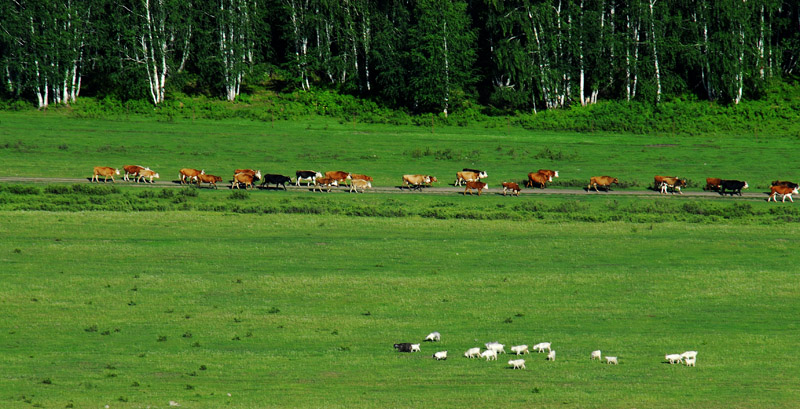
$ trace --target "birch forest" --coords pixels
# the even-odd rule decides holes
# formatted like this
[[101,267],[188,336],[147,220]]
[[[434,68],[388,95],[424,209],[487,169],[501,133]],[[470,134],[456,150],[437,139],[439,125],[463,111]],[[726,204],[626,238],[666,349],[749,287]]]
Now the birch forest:
[[323,88],[370,99],[392,108],[447,114],[466,103],[532,112],[592,104],[605,100],[659,103],[666,98],[687,97],[726,104],[762,98],[771,83],[798,80],[800,52],[800,1],[768,0],[304,0],[4,0],[0,2],[0,65],[4,82],[0,99],[30,101],[42,109],[54,104],[74,104],[81,96],[147,100],[156,107],[176,92],[235,101],[241,93],[261,87],[284,92],[307,92]]

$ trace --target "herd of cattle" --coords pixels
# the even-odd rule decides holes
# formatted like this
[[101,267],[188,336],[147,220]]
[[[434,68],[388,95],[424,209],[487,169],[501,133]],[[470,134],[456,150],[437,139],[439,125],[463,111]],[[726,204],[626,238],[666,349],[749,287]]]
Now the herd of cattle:
[[[323,173],[311,170],[296,170],[295,186],[300,186],[301,181],[306,182],[306,186],[312,186],[313,191],[326,189],[329,193],[332,187],[343,184],[349,187],[351,192],[363,192],[367,189],[371,189],[373,178],[366,175],[340,171],[330,171]],[[251,189],[255,187],[254,182],[261,181],[259,187],[282,186],[286,191],[286,184],[292,184],[292,178],[278,174],[261,174],[261,170],[245,169],[236,169],[231,180],[230,189]],[[488,184],[481,180],[489,177],[486,171],[466,168],[456,173],[455,186],[465,186],[464,195],[476,191],[479,197],[483,190],[488,189]],[[179,180],[181,184],[195,184],[199,186],[205,183],[216,189],[216,183],[224,180],[221,176],[206,174],[204,170],[185,168],[179,170]],[[721,194],[742,195],[742,190],[749,187],[746,181],[707,178],[704,190],[716,191]],[[654,179],[653,189],[663,194],[674,193],[682,194],[681,188],[686,187],[686,179],[670,176],[656,175]],[[792,194],[798,194],[798,183],[777,180],[772,182],[768,201],[775,200],[780,196],[783,202],[787,197],[793,203]],[[153,179],[160,177],[158,173],[146,167],[135,165],[124,165],[124,181],[134,180],[153,183]],[[541,169],[536,172],[529,172],[525,186],[531,188],[538,187],[543,189],[556,178],[560,177],[557,170]],[[439,180],[435,176],[422,174],[409,174],[402,177],[402,187],[419,190],[424,187],[428,187]],[[587,192],[592,189],[599,192],[598,187],[608,191],[613,184],[619,184],[619,178],[608,176],[593,176],[586,188]],[[92,182],[99,181],[99,177],[104,177],[104,183],[110,178],[115,183],[114,175],[120,175],[119,169],[110,167],[96,166],[93,171]],[[521,189],[517,182],[502,182],[504,196],[508,193],[519,196]]]

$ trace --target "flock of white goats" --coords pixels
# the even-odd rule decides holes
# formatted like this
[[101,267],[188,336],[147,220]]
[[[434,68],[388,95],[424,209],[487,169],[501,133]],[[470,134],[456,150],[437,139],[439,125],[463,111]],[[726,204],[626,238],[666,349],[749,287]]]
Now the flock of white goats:
[[[474,347],[467,350],[463,355],[468,358],[484,358],[488,361],[493,360],[497,361],[499,353],[506,353],[504,347],[505,345],[498,342],[490,342],[485,344],[486,349],[482,352],[480,347]],[[694,367],[696,363],[697,351],[687,351],[681,354],[669,354],[665,355],[665,360],[670,364],[683,363],[688,366]],[[556,351],[551,348],[551,342],[542,342],[533,346],[532,349],[537,352],[542,353],[546,350],[548,354],[546,359],[549,361],[555,361],[556,357]],[[408,343],[400,343],[393,346],[400,352],[421,352],[421,343],[416,344]],[[528,345],[517,345],[510,348],[511,352],[515,353],[517,356],[529,353]],[[516,359],[507,361],[512,369],[526,369],[524,359]],[[441,336],[439,332],[432,332],[426,337],[424,341],[437,342],[441,340]],[[440,351],[433,354],[433,358],[437,360],[446,360],[448,351]],[[599,349],[591,352],[590,360],[602,360],[602,353]],[[617,365],[619,362],[617,356],[605,356],[606,363]]]

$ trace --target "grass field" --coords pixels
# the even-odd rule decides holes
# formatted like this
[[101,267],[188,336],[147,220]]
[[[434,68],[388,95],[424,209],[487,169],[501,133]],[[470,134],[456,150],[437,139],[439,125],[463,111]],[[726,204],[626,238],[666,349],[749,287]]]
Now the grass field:
[[[131,185],[52,184],[0,184],[0,313],[0,408],[164,408],[172,400],[187,408],[370,407],[792,408],[798,404],[800,283],[793,259],[800,245],[800,207],[764,202],[764,198],[531,195],[520,197],[373,193],[356,195],[272,191],[236,192]],[[784,159],[798,139],[733,135],[711,138],[529,132],[520,128],[396,127],[315,119],[293,122],[108,120],[78,119],[58,114],[0,112],[0,176],[90,178],[93,165],[147,164],[169,181],[181,167],[197,167],[227,178],[234,168],[249,167],[293,176],[295,169],[344,170],[372,175],[379,186],[396,186],[403,173],[430,173],[447,185],[464,166],[488,170],[490,184],[519,179],[540,167],[560,170],[560,187],[584,187],[590,175],[617,175],[627,189],[644,189],[656,173],[689,177],[692,191],[707,176],[746,179],[757,190],[777,178],[797,181],[797,168]],[[464,350],[495,340],[511,345],[552,341],[558,360],[548,363],[540,353],[526,356],[528,370],[509,370],[505,354],[496,363],[462,358]],[[421,353],[399,354],[391,346],[397,342],[419,342],[431,331],[442,332],[441,344],[423,344]],[[664,354],[698,350],[697,368],[664,364]],[[589,361],[589,355],[595,348],[620,359],[619,367]],[[448,349],[449,360],[436,363],[429,355]]]
[[[166,407],[171,399],[186,407],[519,407],[796,407],[799,286],[792,258],[800,244],[800,236],[792,229],[758,226],[662,224],[652,229],[629,223],[562,223],[405,219],[301,215],[246,215],[187,212],[141,213],[101,212],[0,212],[3,323],[0,386],[0,407]],[[546,363],[543,353],[526,356],[527,371],[508,370],[503,354],[497,363],[462,358],[465,349],[493,340],[514,344],[552,341],[558,360]],[[442,333],[441,345],[424,344],[422,354],[398,354],[391,347],[397,341],[417,342],[434,329]],[[662,363],[665,353],[699,350],[697,368]],[[617,367],[588,361],[593,349],[621,358]],[[448,350],[451,358],[440,363],[428,358],[436,350]]]
[[404,173],[423,173],[436,175],[442,184],[452,183],[456,172],[467,166],[488,170],[488,181],[496,186],[500,181],[525,180],[528,172],[544,168],[560,170],[555,186],[585,187],[590,176],[611,175],[619,178],[623,186],[648,187],[656,174],[675,175],[689,179],[690,186],[699,189],[708,177],[747,180],[753,188],[766,187],[775,179],[798,180],[797,169],[786,162],[786,153],[793,150],[799,138],[744,135],[730,135],[723,137],[684,137],[536,132],[514,127],[493,128],[469,127],[402,127],[338,122],[323,118],[312,118],[301,121],[259,122],[243,121],[177,120],[173,122],[155,122],[134,117],[127,121],[77,119],[57,114],[0,112],[0,176],[41,176],[90,177],[93,166],[121,167],[126,164],[141,164],[159,171],[163,180],[177,179],[179,168],[191,167],[228,178],[234,169],[245,167],[292,176],[297,169],[342,170],[371,175],[379,186],[397,186]]

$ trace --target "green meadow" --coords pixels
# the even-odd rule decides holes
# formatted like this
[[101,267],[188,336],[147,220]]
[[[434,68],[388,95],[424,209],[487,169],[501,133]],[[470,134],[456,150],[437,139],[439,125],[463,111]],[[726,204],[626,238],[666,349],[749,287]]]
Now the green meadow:
[[[369,407],[792,408],[798,404],[800,283],[794,259],[800,244],[798,204],[765,202],[763,197],[607,196],[600,194],[499,196],[463,197],[459,194],[314,194],[304,191],[229,192],[223,185],[219,190],[88,183],[93,166],[147,165],[161,173],[161,181],[177,179],[178,168],[193,167],[228,178],[234,168],[249,167],[294,176],[295,169],[345,170],[374,176],[376,186],[397,186],[403,173],[430,173],[449,185],[463,166],[488,170],[490,187],[543,167],[561,171],[554,189],[584,187],[591,175],[617,175],[625,190],[644,190],[656,173],[687,177],[696,191],[707,176],[746,179],[757,193],[775,179],[797,180],[797,168],[785,160],[797,138],[738,135],[681,137],[537,132],[514,127],[401,127],[319,119],[269,122],[190,120],[154,121],[133,116],[119,121],[77,118],[62,113],[1,113],[0,118],[0,177],[87,178],[87,183],[0,183],[0,408],[167,408],[172,400],[184,408]],[[465,350],[494,340],[512,346],[550,341],[558,356],[553,363],[536,353],[525,355],[527,370],[511,370],[507,354],[492,362],[462,357]],[[391,347],[396,342],[420,342],[432,330],[442,333],[441,343],[423,343],[421,353],[401,354]],[[664,354],[698,350],[697,367],[665,364]],[[620,359],[617,367],[588,359],[595,349]],[[436,362],[431,354],[447,349],[448,360]]]

